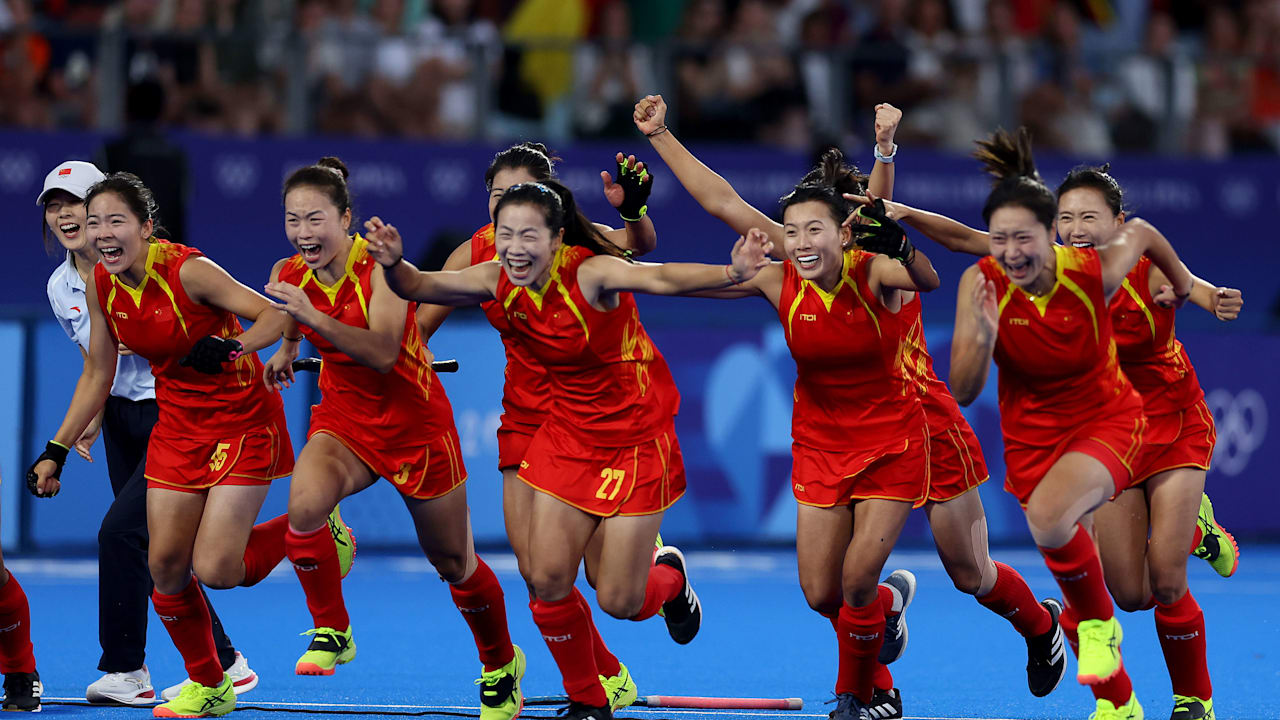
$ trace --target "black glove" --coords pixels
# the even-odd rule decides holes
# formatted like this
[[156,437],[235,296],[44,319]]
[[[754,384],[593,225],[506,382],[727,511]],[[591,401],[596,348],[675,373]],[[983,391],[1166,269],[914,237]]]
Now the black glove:
[[652,177],[646,168],[637,172],[636,165],[632,165],[629,156],[617,164],[617,183],[624,189],[624,197],[622,203],[617,209],[622,219],[628,222],[639,222],[647,212],[647,201],[653,186]]
[[875,253],[884,254],[905,264],[910,264],[914,258],[915,250],[901,225],[887,216],[884,201],[878,198],[872,207],[863,206],[857,210],[858,214],[869,222],[862,224],[852,224],[851,229],[855,240],[864,251]]
[[51,476],[55,479],[60,479],[60,474],[70,449],[52,441],[48,441],[45,449],[29,469],[26,476],[29,491],[38,497],[51,497],[57,493],[40,494],[37,487],[38,477],[35,471],[35,467],[44,460],[52,460],[55,464],[55,469]]
[[238,340],[210,335],[199,339],[184,358],[179,362],[182,367],[191,367],[199,372],[207,374],[218,374],[223,371],[222,364],[231,360],[237,355],[243,351],[243,346]]

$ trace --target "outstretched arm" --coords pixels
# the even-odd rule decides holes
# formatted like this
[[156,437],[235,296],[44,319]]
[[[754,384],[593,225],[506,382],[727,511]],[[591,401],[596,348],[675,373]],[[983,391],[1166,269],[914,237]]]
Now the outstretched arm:
[[[1208,311],[1221,321],[1231,321],[1237,319],[1244,303],[1240,289],[1216,286],[1192,274],[1193,288],[1189,301]],[[1170,308],[1176,303],[1177,299],[1172,286],[1162,272],[1153,269],[1150,281],[1150,290],[1156,303]]]
[[[961,252],[978,256],[990,255],[989,235],[985,232],[977,230],[945,216],[911,207],[902,203],[885,200],[885,204],[887,217],[916,229],[932,241],[953,252]],[[871,206],[879,196],[870,190],[867,196],[844,195],[846,199],[865,206]]]
[[652,146],[684,187],[706,211],[726,224],[739,234],[744,235],[752,228],[763,229],[778,247],[782,247],[783,231],[780,225],[745,201],[727,181],[699,160],[675,138],[665,125],[666,104],[661,95],[649,95],[636,104],[633,119],[638,129],[648,137]]
[[500,267],[497,263],[484,263],[456,271],[422,272],[403,259],[402,240],[395,226],[385,223],[375,216],[366,222],[369,253],[384,269],[384,276],[388,288],[398,296],[407,300],[453,306],[475,305],[494,298]]
[[679,295],[739,286],[755,277],[760,270],[770,264],[767,254],[771,246],[766,233],[754,228],[747,235],[738,239],[733,248],[731,265],[713,265],[694,263],[639,264],[608,256],[595,256],[583,262],[578,273],[579,286],[586,297],[593,302],[605,294],[621,292],[640,292],[658,295]]
[[998,311],[995,285],[984,277],[978,266],[974,265],[963,273],[959,286],[954,334],[952,341],[949,383],[952,394],[960,405],[968,406],[979,396],[987,380],[998,328]]
[[1193,277],[1164,236],[1151,224],[1139,218],[1134,218],[1124,223],[1098,252],[1102,264],[1103,290],[1108,301],[1121,286],[1125,277],[1144,254],[1151,258],[1152,263],[1170,279],[1175,296],[1171,306],[1180,307],[1191,295],[1193,288]]
[[[452,310],[452,306],[431,304],[419,304],[416,314],[416,320],[424,342],[432,336],[439,328]],[[459,271],[471,266],[471,240],[467,240],[453,250],[442,267],[443,271]]]

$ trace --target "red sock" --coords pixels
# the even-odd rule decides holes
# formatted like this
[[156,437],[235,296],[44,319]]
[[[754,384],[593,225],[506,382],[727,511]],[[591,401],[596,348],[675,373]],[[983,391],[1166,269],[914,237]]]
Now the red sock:
[[[875,690],[889,690],[894,687],[892,674],[887,666],[882,664],[877,661],[873,681],[873,686]],[[822,615],[829,620],[835,632],[839,635],[839,615],[826,615]],[[879,599],[883,601],[884,597],[882,594]]]
[[1199,546],[1203,538],[1203,529],[1197,524],[1195,528],[1193,537],[1189,553],[1193,553],[1195,549]]
[[269,575],[285,556],[285,536],[288,529],[288,515],[282,515],[254,526],[249,537],[244,556],[245,574],[241,586],[253,586]]
[[450,586],[450,591],[455,604],[470,627],[478,649],[480,659],[486,671],[496,670],[510,662],[515,655],[508,629],[504,594],[496,576],[483,560],[477,556],[477,567],[470,577],[462,583]]
[[1182,598],[1170,605],[1157,604],[1154,615],[1158,638],[1163,651],[1175,694],[1207,700],[1213,694],[1207,665],[1204,614],[1189,590]]
[[999,562],[995,562],[997,573],[996,581],[992,588],[986,595],[976,598],[980,604],[1009,621],[1022,636],[1029,638],[1044,634],[1052,627],[1052,619],[1047,609],[1038,602],[1023,577],[1014,568]]
[[1075,533],[1070,541],[1060,548],[1039,548],[1050,570],[1062,591],[1065,603],[1073,607],[1077,620],[1090,619],[1108,620],[1114,616],[1111,598],[1106,588],[1097,550],[1088,532],[1077,523]]
[[906,598],[901,598],[895,594],[894,590],[883,584],[877,585],[877,600],[886,616],[902,612],[902,607],[895,608],[895,598],[902,600]]
[[631,620],[641,621],[656,615],[664,603],[673,600],[682,590],[684,586],[684,576],[673,567],[664,564],[656,565],[650,567],[645,590],[644,604],[640,610]]
[[0,673],[8,674],[18,672],[30,673],[35,672],[36,667],[30,635],[30,616],[28,599],[13,573],[9,573],[8,578],[0,588]]
[[603,687],[599,680],[599,674],[592,650],[589,611],[571,595],[560,600],[551,602],[535,599],[529,604],[533,617],[562,675],[564,687],[570,700],[597,707],[604,707],[609,704]]
[[[1098,684],[1088,686],[1096,699],[1106,699],[1117,707],[1127,703],[1133,693],[1132,685],[1126,669],[1122,666],[1120,672],[1113,678]],[[1059,618],[1059,623],[1068,642],[1073,650],[1073,654],[1078,655],[1078,638],[1077,631],[1078,621],[1074,616],[1070,607],[1065,607]]]
[[163,594],[158,590],[154,590],[152,596],[153,606],[168,631],[175,646],[183,658],[189,679],[208,687],[217,687],[222,683],[223,671],[213,638],[210,615],[205,601],[193,577],[184,590],[174,595]]
[[304,591],[309,609],[316,627],[329,627],[339,631],[346,631],[351,626],[342,592],[340,568],[335,545],[327,526],[301,535],[289,527],[285,537],[286,549]]
[[838,619],[839,668],[835,694],[852,693],[864,703],[870,703],[873,695],[873,680],[879,652],[882,645],[885,620],[882,603],[874,601],[867,606],[855,608],[846,604],[841,608]]
[[585,598],[575,586],[571,595],[581,605],[589,623],[593,653],[599,674],[609,677],[615,676],[621,672],[621,663],[611,652],[605,644],[594,623],[590,607]]

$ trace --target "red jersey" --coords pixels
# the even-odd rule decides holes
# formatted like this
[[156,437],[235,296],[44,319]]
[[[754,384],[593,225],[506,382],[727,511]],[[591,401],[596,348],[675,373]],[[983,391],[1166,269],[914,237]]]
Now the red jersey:
[[905,332],[903,347],[904,359],[904,371],[911,385],[920,396],[925,416],[931,432],[941,431],[954,425],[966,421],[947,385],[936,376],[925,339],[922,317],[922,303],[918,292],[911,301],[903,304],[898,315]]
[[1112,298],[1110,310],[1121,367],[1142,398],[1147,416],[1170,414],[1193,406],[1205,396],[1185,349],[1174,336],[1175,310],[1157,305],[1150,293],[1150,275],[1153,265],[1145,255],[1126,277],[1121,288]]
[[[504,271],[499,274],[497,290],[511,333],[519,342],[512,350],[529,355],[546,370],[553,398],[546,418],[591,445],[602,447],[625,447],[639,445],[665,432],[679,408],[679,395],[665,360],[645,332],[632,294],[619,292],[619,306],[610,311],[600,311],[588,303],[577,284],[577,268],[593,254],[585,248],[562,245],[552,262],[550,280],[541,291],[512,284]],[[508,388],[513,379],[508,373]]]
[[984,258],[977,264],[986,279],[994,283],[998,300],[998,333],[993,356],[999,368],[999,403],[1004,437],[1023,443],[1055,445],[1064,432],[1103,415],[1119,415],[1136,409],[1139,416],[1141,400],[1121,370],[1103,290],[1100,258],[1094,249],[1056,246],[1056,282],[1048,294],[1036,297],[1012,284],[993,256]]
[[[434,437],[453,429],[452,409],[443,387],[433,372],[415,319],[416,303],[410,303],[404,321],[404,332],[398,357],[392,370],[384,374],[351,358],[310,327],[300,323],[303,334],[318,350],[323,360],[319,383],[324,409],[338,411],[380,440],[401,439],[396,441],[408,444]],[[372,292],[372,276],[377,264],[368,253],[366,240],[357,234],[347,257],[345,274],[332,285],[323,284],[297,254],[285,261],[279,272],[279,280],[301,287],[317,310],[347,325],[367,329],[369,325],[369,305]]]
[[[539,425],[544,421],[550,408],[551,387],[546,370],[528,353],[520,350],[502,304],[495,300],[483,303],[481,307],[489,321],[499,332],[503,343],[506,357],[506,366],[503,398],[504,420],[531,425]],[[471,238],[471,265],[487,262],[497,262],[494,240],[494,227],[492,222],[476,231]]]
[[214,376],[179,364],[197,341],[206,336],[235,337],[243,332],[237,317],[228,311],[193,301],[184,291],[179,271],[188,258],[204,256],[199,250],[188,246],[159,241],[149,245],[144,276],[138,287],[132,289],[98,263],[93,270],[98,299],[114,340],[150,362],[155,379],[160,425],[194,439],[223,438],[273,423],[284,412],[280,395],[267,389],[262,382],[264,368],[256,353],[246,353]]
[[868,269],[875,255],[852,249],[845,254],[843,274],[838,285],[829,293],[801,277],[789,259],[783,263],[784,278],[778,308],[788,345],[797,366],[792,434],[797,443],[821,450],[852,452],[872,449],[922,435],[926,423],[917,394],[909,387],[903,367],[901,318],[885,308],[871,292],[867,283]]

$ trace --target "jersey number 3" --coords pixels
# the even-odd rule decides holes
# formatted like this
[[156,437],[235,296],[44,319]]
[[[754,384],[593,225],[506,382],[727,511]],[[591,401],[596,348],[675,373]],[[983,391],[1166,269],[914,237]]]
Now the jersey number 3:
[[[597,498],[611,501],[616,497],[620,490],[625,478],[625,470],[613,468],[606,468],[601,471],[600,476],[603,480],[596,493]],[[612,490],[607,493],[605,492],[611,482],[614,483]]]

